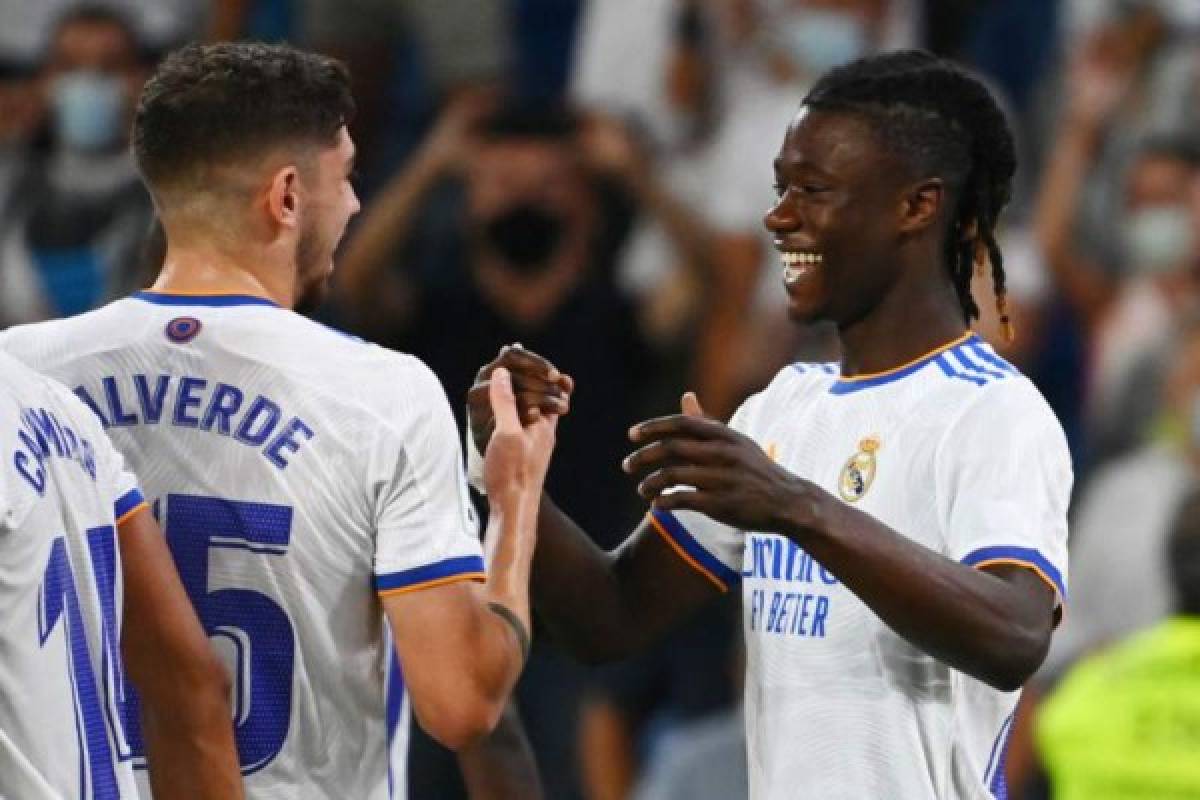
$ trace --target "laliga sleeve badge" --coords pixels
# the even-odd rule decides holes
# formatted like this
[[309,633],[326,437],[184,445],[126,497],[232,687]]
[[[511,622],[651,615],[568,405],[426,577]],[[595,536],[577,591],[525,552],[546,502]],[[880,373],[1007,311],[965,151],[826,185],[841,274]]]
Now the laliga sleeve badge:
[[879,437],[875,435],[864,437],[859,443],[858,451],[852,455],[843,468],[838,481],[839,494],[845,502],[854,503],[861,499],[871,487],[877,472],[877,453],[881,445]]
[[200,320],[193,317],[177,317],[168,322],[164,332],[167,338],[172,342],[178,344],[184,344],[190,342],[200,333],[202,326]]

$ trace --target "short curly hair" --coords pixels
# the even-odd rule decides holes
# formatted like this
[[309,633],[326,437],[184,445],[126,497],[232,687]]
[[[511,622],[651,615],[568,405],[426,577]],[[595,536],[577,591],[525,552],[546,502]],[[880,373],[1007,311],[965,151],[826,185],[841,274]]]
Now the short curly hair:
[[196,181],[208,166],[253,158],[281,145],[310,144],[325,147],[336,143],[339,130],[352,121],[355,110],[347,67],[337,60],[288,46],[248,43],[191,44],[167,56],[144,86],[133,122],[132,146],[138,168],[152,191]]

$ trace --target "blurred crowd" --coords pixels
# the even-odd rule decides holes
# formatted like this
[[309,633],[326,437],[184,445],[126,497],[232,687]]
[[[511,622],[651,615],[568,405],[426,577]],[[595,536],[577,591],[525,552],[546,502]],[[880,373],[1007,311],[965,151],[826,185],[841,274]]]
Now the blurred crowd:
[[[772,159],[806,89],[822,71],[870,52],[914,45],[953,57],[985,76],[1006,105],[1021,142],[1018,190],[1001,230],[1016,338],[1000,337],[987,281],[980,279],[981,332],[1041,388],[1068,432],[1076,468],[1068,606],[1045,666],[1027,695],[1006,756],[1011,798],[1200,797],[1200,495],[1200,41],[1200,0],[109,0],[0,0],[0,326],[86,311],[151,280],[163,256],[150,205],[128,155],[129,120],[141,83],[159,56],[186,41],[233,38],[282,39],[343,58],[354,72],[361,213],[343,241],[326,321],[426,360],[458,407],[477,370],[505,343],[519,341],[575,375],[578,387],[551,472],[548,490],[608,548],[622,540],[644,511],[619,467],[629,423],[676,407],[681,390],[695,388],[709,413],[726,415],[788,361],[838,359],[832,331],[790,324],[762,216],[773,196]],[[745,795],[737,609],[731,603],[700,617],[648,656],[603,670],[576,666],[539,640],[517,698],[550,799],[725,800]],[[410,760],[413,798],[462,797],[452,758],[420,738]]]

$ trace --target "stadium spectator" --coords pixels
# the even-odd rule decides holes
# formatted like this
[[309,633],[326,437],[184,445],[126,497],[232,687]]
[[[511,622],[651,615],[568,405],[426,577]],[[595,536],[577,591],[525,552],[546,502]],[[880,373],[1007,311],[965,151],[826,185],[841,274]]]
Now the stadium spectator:
[[[1042,181],[1035,217],[1037,236],[1051,272],[1091,343],[1092,373],[1086,411],[1090,458],[1098,461],[1139,443],[1156,402],[1164,355],[1170,351],[1180,320],[1191,313],[1200,297],[1200,248],[1189,218],[1190,186],[1200,164],[1200,147],[1193,134],[1159,133],[1132,140],[1133,115],[1147,89],[1136,81],[1145,57],[1128,54],[1130,33],[1118,33],[1110,27],[1095,33],[1076,56],[1068,82],[1069,97]],[[1106,223],[1104,236],[1090,236],[1087,216],[1097,197],[1109,189],[1097,174],[1120,190],[1120,203],[1106,218],[1123,220],[1119,226]],[[1155,17],[1134,19],[1132,30],[1157,24]],[[1143,37],[1161,36],[1149,27]]]
[[[586,359],[603,378],[572,401],[581,424],[564,426],[558,434],[574,451],[562,450],[555,487],[582,518],[610,521],[616,531],[638,518],[637,500],[617,468],[627,427],[644,411],[654,387],[667,381],[642,326],[640,308],[615,283],[613,264],[637,201],[668,216],[674,212],[620,128],[609,122],[581,118],[560,108],[515,106],[494,109],[486,98],[467,95],[452,103],[409,164],[381,191],[346,244],[338,278],[347,308],[365,334],[420,356],[440,376],[450,397],[462,399],[473,382],[476,368],[505,343],[516,341],[572,361]],[[555,653],[536,650],[519,696],[532,742],[543,764],[575,765],[576,710],[584,673]],[[577,797],[573,768],[545,778],[548,797]],[[703,226],[677,221],[667,225],[689,239],[681,251],[705,240]]]
[[412,147],[429,118],[428,112],[461,91],[500,85],[507,79],[512,61],[510,3],[497,0],[292,0],[294,39],[312,49],[335,56],[350,66],[359,110],[353,130],[361,154],[358,162],[367,196],[379,188],[374,176],[387,173],[395,162],[395,155]]
[[1200,482],[1200,326],[1193,322],[1172,358],[1163,393],[1164,403],[1156,419],[1157,436],[1136,450],[1101,467],[1085,487],[1077,503],[1071,529],[1071,611],[1054,640],[1042,674],[1055,678],[1075,660],[1161,620],[1171,609],[1168,566],[1161,557],[1174,516],[1190,487]]
[[1200,796],[1200,762],[1195,758],[1200,741],[1200,605],[1200,492],[1192,489],[1175,513],[1166,547],[1155,548],[1173,598],[1174,614],[1154,627],[1129,638],[1074,667],[1045,705],[1038,721],[1038,745],[1050,772],[1055,800],[1115,800],[1142,796],[1159,800],[1183,800]]
[[60,21],[36,83],[38,97],[27,101],[44,108],[50,144],[44,152],[20,145],[10,155],[18,160],[9,197],[0,220],[0,326],[81,312],[136,287],[144,276],[135,273],[136,253],[151,221],[151,206],[128,151],[128,132],[134,101],[145,75],[135,28],[118,13],[99,6],[81,6],[68,12]]

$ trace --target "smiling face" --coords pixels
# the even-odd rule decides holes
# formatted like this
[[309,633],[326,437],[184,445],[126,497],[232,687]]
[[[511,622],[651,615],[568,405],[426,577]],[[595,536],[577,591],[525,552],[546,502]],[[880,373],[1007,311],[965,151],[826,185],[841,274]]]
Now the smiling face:
[[865,117],[854,114],[815,110],[804,106],[790,124],[775,165],[777,202],[763,220],[780,252],[784,283],[789,299],[789,312],[794,320],[804,322],[831,320],[841,328],[855,323],[878,305],[901,271],[896,249],[900,237],[899,214],[902,207],[905,171],[881,146]]
[[296,249],[297,287],[297,310],[314,310],[327,294],[333,268],[333,256],[351,218],[361,207],[351,182],[356,150],[344,126],[339,132],[336,144],[319,150],[306,182],[309,194]]

